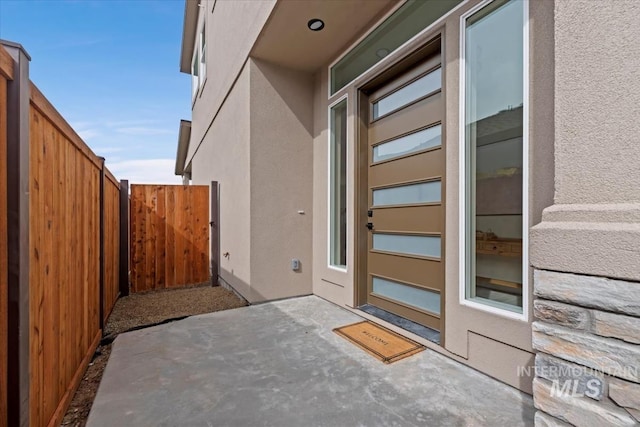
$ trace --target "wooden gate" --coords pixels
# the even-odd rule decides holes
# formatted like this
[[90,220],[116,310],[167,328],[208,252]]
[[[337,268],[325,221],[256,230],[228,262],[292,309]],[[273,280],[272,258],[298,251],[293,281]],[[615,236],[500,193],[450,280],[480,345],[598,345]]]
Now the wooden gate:
[[209,263],[209,186],[157,185],[131,185],[131,292],[137,292],[196,284],[210,280]]

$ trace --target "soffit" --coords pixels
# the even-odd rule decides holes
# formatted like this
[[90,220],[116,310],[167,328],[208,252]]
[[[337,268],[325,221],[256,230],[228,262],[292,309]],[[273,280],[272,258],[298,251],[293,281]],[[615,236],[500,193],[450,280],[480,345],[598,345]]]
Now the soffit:
[[185,167],[185,163],[188,151],[190,139],[191,131],[191,121],[181,120],[179,130],[178,144],[176,158],[175,171],[175,175],[182,175],[186,171]]
[[191,62],[195,41],[196,27],[199,7],[198,6],[199,0],[185,0],[185,8],[183,22],[183,29],[180,59],[180,71],[189,74],[191,71]]
[[[287,67],[309,72],[313,71],[334,59],[344,49],[401,0],[311,0],[305,1],[279,0],[252,50],[251,56]],[[314,18],[322,19],[325,24],[324,29],[316,32],[308,29],[307,22]]]

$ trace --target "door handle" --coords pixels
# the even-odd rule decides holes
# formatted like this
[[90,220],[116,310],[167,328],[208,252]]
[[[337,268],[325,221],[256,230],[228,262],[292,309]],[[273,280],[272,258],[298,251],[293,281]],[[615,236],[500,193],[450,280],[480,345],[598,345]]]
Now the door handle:
[[373,230],[374,226],[373,223],[369,222],[366,225],[367,229],[369,230]]

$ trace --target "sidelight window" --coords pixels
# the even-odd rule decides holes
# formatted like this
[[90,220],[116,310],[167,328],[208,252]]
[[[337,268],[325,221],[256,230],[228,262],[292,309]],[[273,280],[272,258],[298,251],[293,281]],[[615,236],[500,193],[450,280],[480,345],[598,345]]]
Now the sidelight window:
[[521,314],[525,305],[527,274],[526,245],[522,243],[527,231],[527,182],[525,68],[525,2],[518,0],[497,0],[463,19],[462,84],[463,88],[464,128],[462,145],[463,189],[462,217],[464,222],[463,270],[465,301],[470,303]]
[[346,248],[347,234],[347,202],[346,198],[347,180],[347,99],[344,99],[330,108],[330,129],[329,152],[330,177],[329,188],[329,221],[330,225],[329,252],[329,264],[335,267],[346,268],[347,262],[347,252]]

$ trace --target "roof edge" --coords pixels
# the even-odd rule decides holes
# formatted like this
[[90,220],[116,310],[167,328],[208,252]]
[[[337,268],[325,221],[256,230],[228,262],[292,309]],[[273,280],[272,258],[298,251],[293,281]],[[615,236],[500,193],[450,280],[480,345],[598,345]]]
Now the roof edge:
[[180,123],[177,149],[175,169],[175,174],[180,176],[184,174],[185,168],[185,163],[188,151],[191,133],[191,121],[185,120],[181,120]]
[[185,8],[183,24],[182,42],[181,46],[180,61],[180,71],[189,74],[191,71],[191,59],[195,43],[195,39],[199,6],[199,0],[185,0]]

